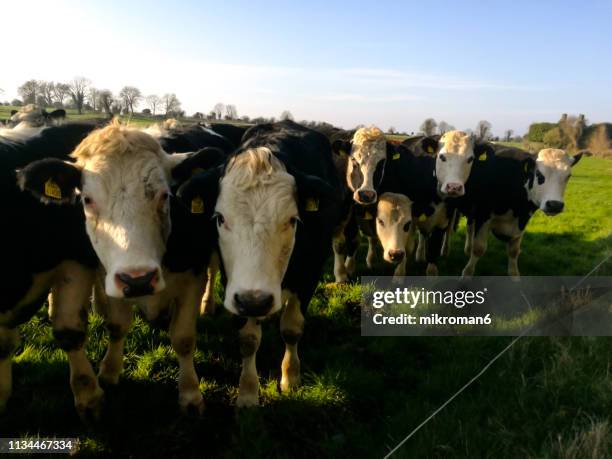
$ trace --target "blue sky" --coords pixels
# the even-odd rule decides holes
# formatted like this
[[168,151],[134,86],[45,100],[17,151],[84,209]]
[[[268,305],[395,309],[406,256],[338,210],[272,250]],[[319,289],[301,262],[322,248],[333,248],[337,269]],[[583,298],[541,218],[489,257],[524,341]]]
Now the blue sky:
[[51,2],[13,2],[3,5],[4,38],[12,37],[3,54],[11,69],[0,77],[3,99],[14,97],[17,85],[29,78],[60,80],[83,74],[96,86],[117,91],[124,85],[136,85],[146,93],[176,92],[187,112],[209,111],[216,102],[236,104],[239,114],[277,116],[286,108],[298,119],[326,120],[345,127],[368,123],[415,132],[423,119],[430,116],[462,128],[473,128],[480,119],[489,119],[498,135],[510,128],[522,134],[532,120],[557,120],[561,113],[585,113],[590,122],[612,120],[612,5],[608,2],[471,2],[423,2],[271,1],[133,2],[109,0],[102,2],[55,0]]

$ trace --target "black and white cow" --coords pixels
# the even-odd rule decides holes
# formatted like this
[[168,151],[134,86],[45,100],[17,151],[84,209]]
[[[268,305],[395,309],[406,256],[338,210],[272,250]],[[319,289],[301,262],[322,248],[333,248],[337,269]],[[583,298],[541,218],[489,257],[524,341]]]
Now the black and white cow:
[[3,298],[0,307],[0,411],[4,408],[12,391],[11,358],[18,342],[18,326],[29,320],[41,306],[52,288],[55,295],[55,309],[51,317],[54,336],[60,348],[67,352],[70,369],[70,381],[77,409],[82,416],[98,407],[103,396],[92,368],[85,355],[84,345],[87,322],[87,309],[95,271],[98,261],[86,234],[82,208],[74,202],[74,196],[67,190],[74,177],[67,175],[56,181],[48,180],[45,176],[34,173],[25,182],[34,187],[43,201],[60,201],[66,204],[61,206],[42,204],[38,198],[23,192],[18,187],[16,170],[26,168],[35,161],[43,158],[54,164],[63,164],[72,150],[94,129],[96,125],[79,123],[47,128],[17,128],[0,131],[0,192],[2,196],[3,223],[0,227],[0,238],[3,242],[3,255],[8,268],[0,278],[0,289]]
[[222,136],[227,139],[236,147],[240,146],[243,137],[246,132],[249,128],[249,126],[238,126],[233,124],[223,123],[211,123],[210,125],[206,125],[207,128]]
[[572,156],[560,149],[543,149],[537,155],[515,148],[493,145],[494,153],[477,159],[465,185],[465,195],[458,199],[458,208],[468,219],[465,252],[470,258],[463,271],[463,276],[470,276],[474,274],[477,262],[486,252],[488,235],[491,231],[497,238],[507,243],[508,263],[508,276],[519,277],[518,260],[522,238],[529,220],[537,210],[541,210],[548,216],[556,215],[564,210],[564,191],[571,175],[571,168],[580,160],[582,153]]
[[34,104],[27,104],[19,110],[13,110],[9,119],[8,125],[14,127],[20,125],[37,128],[36,127],[48,126],[56,124],[66,119],[66,111],[63,109],[57,109],[51,112],[48,112],[44,109]]
[[[212,166],[223,160],[225,154],[217,149],[205,149],[197,153],[166,154],[156,139],[147,134],[114,121],[108,126],[90,133],[78,146],[71,156],[76,162],[50,158],[31,163],[20,172],[20,185],[45,202],[65,205],[46,207],[62,209],[78,198],[77,222],[58,219],[54,223],[62,228],[66,226],[81,229],[80,236],[90,241],[100,263],[96,285],[96,307],[104,316],[110,335],[109,348],[100,367],[100,378],[108,383],[117,383],[122,367],[123,343],[132,318],[131,303],[138,302],[147,318],[154,319],[174,302],[171,314],[170,333],[172,345],[179,358],[179,401],[183,409],[193,407],[200,411],[203,404],[193,363],[196,317],[205,279],[205,273],[214,241],[213,237],[206,237],[207,229],[213,226],[196,204],[190,211],[178,204],[172,194],[173,182],[190,177],[192,171]],[[62,308],[62,297],[53,290],[53,315]],[[97,385],[97,381],[88,374],[89,385]],[[89,406],[99,401],[90,399]],[[84,339],[84,329],[78,337]],[[82,340],[77,343],[82,348]]]
[[226,281],[224,307],[232,313],[246,318],[246,323],[240,331],[240,346],[243,359],[237,406],[257,406],[259,384],[255,361],[261,338],[261,327],[259,320],[281,310],[280,327],[285,346],[280,387],[284,392],[297,385],[300,379],[300,363],[297,352],[297,346],[303,332],[305,310],[316,288],[323,265],[330,253],[332,235],[340,217],[340,185],[335,171],[329,142],[325,136],[290,121],[255,126],[245,134],[243,144],[224,166],[198,175],[183,187],[180,194],[188,206],[195,199],[203,199],[206,211],[216,222],[221,262]]

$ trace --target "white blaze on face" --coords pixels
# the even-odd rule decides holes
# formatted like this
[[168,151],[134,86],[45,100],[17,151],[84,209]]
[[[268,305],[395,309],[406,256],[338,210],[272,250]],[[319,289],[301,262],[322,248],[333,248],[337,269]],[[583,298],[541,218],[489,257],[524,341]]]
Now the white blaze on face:
[[474,138],[466,133],[461,131],[450,131],[441,136],[439,143],[439,149],[436,158],[436,175],[438,182],[440,194],[447,196],[462,196],[465,192],[465,184],[469,177],[474,159]]
[[115,123],[92,133],[80,144],[73,155],[82,171],[82,189],[81,194],[86,220],[86,228],[94,249],[106,271],[105,284],[106,293],[111,297],[140,296],[160,292],[165,286],[161,268],[161,263],[170,229],[169,202],[169,178],[174,159],[164,153],[156,140],[144,133]]
[[281,306],[281,283],[286,271],[294,245],[298,212],[295,180],[267,148],[254,148],[241,153],[233,159],[220,183],[220,190],[215,209],[219,236],[219,247],[227,278],[226,292],[224,305],[231,313],[258,317],[277,312]]
[[360,204],[371,204],[376,201],[377,195],[375,190],[374,175],[378,165],[386,159],[386,140],[383,133],[379,128],[373,127],[361,128],[356,131],[352,140],[352,149],[347,169],[347,180],[349,188],[354,192],[353,199]]
[[528,189],[529,199],[543,211],[548,215],[554,215],[559,213],[563,210],[564,204],[564,193],[571,174],[571,168],[575,161],[572,157],[567,154],[564,150],[547,148],[540,151],[536,161],[535,175],[531,189],[528,182]]
[[377,205],[376,232],[383,248],[383,256],[385,261],[395,263],[400,262],[406,255],[406,248],[411,234],[412,214],[412,203],[410,199],[404,195],[392,193],[384,193],[380,198]]

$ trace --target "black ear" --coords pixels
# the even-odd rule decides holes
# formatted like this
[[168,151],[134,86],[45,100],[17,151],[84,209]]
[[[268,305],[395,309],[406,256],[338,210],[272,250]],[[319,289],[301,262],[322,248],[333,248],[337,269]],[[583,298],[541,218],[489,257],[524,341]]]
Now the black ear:
[[351,144],[349,141],[343,140],[335,140],[332,144],[332,152],[342,157],[347,156],[351,154]]
[[572,157],[573,163],[572,161],[571,167],[575,166],[580,160],[585,152],[581,152],[579,153],[578,153]]
[[183,183],[193,176],[219,165],[224,162],[226,155],[221,149],[214,147],[206,147],[196,152],[191,154],[179,164],[172,169],[172,178],[178,183]]
[[29,191],[43,202],[48,203],[52,202],[60,204],[74,202],[75,194],[75,190],[81,186],[81,169],[71,163],[52,158],[36,161],[29,164],[23,169],[17,172],[17,178],[20,189]]
[[47,114],[47,117],[53,119],[61,119],[66,117],[66,111],[63,109],[57,109]]
[[178,197],[190,213],[209,218],[213,215],[219,191],[219,181],[223,172],[223,166],[218,166],[193,176],[180,187],[177,192]]
[[10,115],[11,117],[17,113],[18,113],[18,110],[13,109],[10,111]]
[[474,149],[475,161],[486,161],[491,159],[494,154],[494,150],[493,146],[487,143],[476,143]]
[[288,172],[295,178],[298,197],[298,206],[300,214],[303,218],[309,216],[321,216],[327,213],[339,202],[338,191],[325,181],[316,176],[304,174],[289,167],[287,167]]
[[435,155],[437,153],[439,145],[439,140],[437,137],[427,136],[429,137],[424,137],[421,142],[422,148],[424,153]]
[[531,155],[522,161],[522,168],[524,180],[529,182],[529,188],[533,187],[535,177],[536,161]]

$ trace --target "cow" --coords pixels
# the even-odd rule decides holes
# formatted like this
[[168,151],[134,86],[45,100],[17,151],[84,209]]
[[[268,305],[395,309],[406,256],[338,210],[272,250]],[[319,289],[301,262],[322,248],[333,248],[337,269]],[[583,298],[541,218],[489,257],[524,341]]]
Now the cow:
[[[203,219],[199,208],[195,208],[189,213],[180,205],[173,205],[172,187],[174,178],[191,176],[190,171],[208,167],[211,160],[216,161],[223,153],[206,149],[196,153],[167,154],[153,137],[114,120],[111,124],[88,134],[71,155],[73,162],[55,158],[48,158],[32,162],[20,171],[18,178],[21,187],[51,207],[62,209],[78,201],[76,221],[57,218],[54,224],[63,228],[68,226],[89,241],[100,265],[95,278],[97,306],[104,316],[110,335],[109,349],[100,367],[100,380],[111,383],[116,383],[123,364],[117,358],[131,320],[131,302],[139,302],[148,318],[153,319],[174,301],[171,316],[170,333],[172,345],[179,358],[179,401],[181,408],[201,410],[203,404],[193,363],[195,339],[195,320],[203,286],[205,269],[212,247],[205,235],[210,222]],[[69,335],[67,339],[72,348],[82,349],[85,334],[84,327]],[[86,379],[77,379],[78,386],[96,387],[96,396],[101,394],[96,378],[89,372]],[[61,311],[63,299],[62,291],[53,291],[53,312]],[[100,401],[89,396],[87,408],[97,407]],[[89,294],[78,303],[81,309]]]
[[64,205],[46,205],[29,193],[22,192],[18,185],[16,169],[24,170],[35,161],[43,159],[59,163],[69,159],[68,154],[97,126],[84,123],[73,123],[56,127],[36,128],[24,126],[0,130],[0,192],[3,198],[2,211],[3,223],[0,227],[0,239],[4,242],[3,255],[11,264],[0,279],[0,290],[3,296],[0,312],[0,412],[4,409],[11,393],[12,381],[12,356],[19,341],[18,326],[30,319],[41,306],[50,289],[55,293],[56,303],[51,319],[54,337],[60,348],[67,353],[70,370],[70,381],[77,410],[81,416],[87,417],[98,410],[103,395],[91,366],[86,357],[84,346],[87,323],[87,308],[95,271],[98,262],[85,231],[82,208],[72,200],[77,198],[63,192],[63,185],[72,178],[68,175],[58,182],[43,180],[41,176],[32,176],[29,183],[38,183],[39,196],[45,201],[62,201]]
[[233,124],[223,123],[212,123],[205,126],[207,128],[222,136],[227,139],[236,147],[237,147],[241,144],[243,136],[250,126],[238,126]]
[[35,104],[27,104],[18,111],[12,109],[8,124],[11,126],[23,125],[31,127],[36,127],[47,126],[57,124],[66,118],[66,111],[63,109],[57,109],[49,113]]
[[486,251],[489,232],[493,233],[497,238],[507,243],[508,265],[507,274],[514,278],[519,278],[518,260],[521,242],[528,222],[537,210],[541,210],[548,216],[558,215],[564,208],[564,191],[571,175],[571,168],[579,162],[583,153],[571,156],[561,149],[542,149],[537,156],[517,148],[493,145],[493,153],[478,157],[465,185],[465,194],[458,199],[458,208],[468,219],[466,234],[465,252],[470,258],[462,272],[463,276],[469,277],[474,275],[476,264]]
[[187,206],[195,199],[202,199],[206,210],[216,223],[221,264],[225,282],[224,308],[245,321],[239,332],[242,367],[236,404],[239,408],[257,405],[259,384],[255,360],[261,339],[261,320],[281,310],[280,327],[285,346],[280,387],[283,393],[298,385],[300,380],[300,363],[297,348],[304,326],[304,313],[315,290],[324,263],[330,253],[332,236],[340,218],[340,184],[334,167],[329,140],[323,135],[288,120],[276,123],[257,125],[246,132],[241,146],[224,166],[197,175],[181,188],[180,194]]

